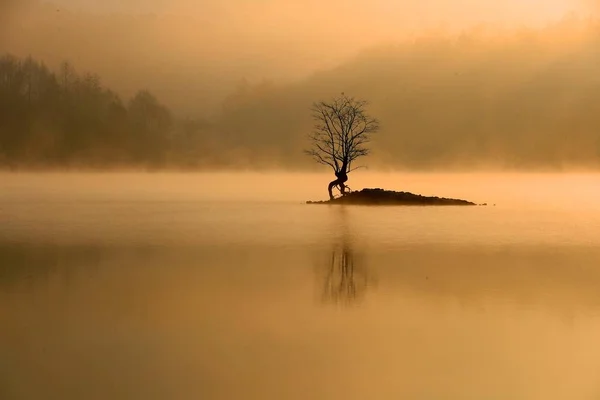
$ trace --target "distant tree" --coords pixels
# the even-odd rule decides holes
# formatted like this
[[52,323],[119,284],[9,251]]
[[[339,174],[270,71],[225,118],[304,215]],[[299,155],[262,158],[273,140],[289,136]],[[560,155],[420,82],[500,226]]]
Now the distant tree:
[[365,146],[370,140],[371,134],[379,130],[379,121],[366,113],[366,101],[353,98],[343,94],[328,102],[319,102],[314,104],[312,108],[313,117],[315,124],[313,131],[309,136],[312,146],[305,152],[317,162],[328,166],[332,168],[336,177],[328,186],[328,192],[330,199],[334,198],[332,191],[334,187],[338,186],[343,196],[346,192],[346,183],[348,179],[348,174],[359,167],[352,167],[353,162],[357,159],[368,154],[370,150]]
[[168,148],[172,123],[172,117],[168,109],[158,101],[156,97],[147,90],[140,90],[130,101],[128,107],[128,112],[133,135],[132,152],[138,161],[160,164],[164,162],[164,157]]
[[59,72],[60,80],[61,85],[64,92],[68,92],[77,80],[78,78],[77,73],[72,65],[69,62],[65,61],[61,63]]

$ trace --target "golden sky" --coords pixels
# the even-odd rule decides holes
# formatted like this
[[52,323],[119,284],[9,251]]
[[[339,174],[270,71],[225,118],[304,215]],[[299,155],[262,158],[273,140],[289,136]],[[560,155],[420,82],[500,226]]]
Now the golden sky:
[[[316,71],[332,68],[354,57],[361,51],[378,45],[404,41],[414,35],[454,32],[477,26],[509,29],[522,26],[539,27],[558,20],[573,11],[582,15],[589,12],[595,0],[328,0],[86,0],[52,0],[52,7],[42,0],[0,0],[0,50],[20,56],[31,55],[56,67],[60,61],[69,60],[81,70],[89,70],[99,73],[109,85],[128,95],[142,86],[157,91],[161,98],[174,105],[185,95],[194,99],[219,99],[231,90],[232,84],[244,78],[254,81],[266,79],[282,82],[304,78]],[[41,14],[5,12],[1,6],[10,5],[39,4],[36,10],[45,9]]]
[[157,0],[105,0],[101,2],[94,0],[55,0],[54,3],[74,9],[116,12],[136,12],[175,13],[190,15],[203,15],[223,22],[243,20],[266,23],[271,26],[294,28],[286,24],[292,22],[299,23],[326,22],[332,27],[361,21],[371,28],[380,25],[389,26],[398,23],[413,25],[444,23],[452,25],[492,22],[499,23],[537,23],[557,18],[567,12],[574,10],[583,11],[593,0],[424,0],[417,1],[399,0],[330,0],[325,2],[318,0]]

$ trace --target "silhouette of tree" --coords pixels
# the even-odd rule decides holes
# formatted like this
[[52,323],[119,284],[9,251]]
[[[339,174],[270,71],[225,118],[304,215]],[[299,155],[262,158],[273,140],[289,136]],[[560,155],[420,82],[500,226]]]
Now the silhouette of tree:
[[128,110],[133,133],[136,135],[132,144],[135,157],[140,161],[145,161],[151,163],[164,163],[164,154],[168,151],[169,143],[169,135],[172,124],[172,118],[168,109],[161,104],[150,92],[143,90],[137,93],[132,99],[129,104]]
[[[69,62],[62,63],[56,72],[52,72],[43,64],[31,58],[19,59],[10,55],[0,56],[0,165],[13,167],[24,166],[50,166],[87,165],[102,166],[120,164],[154,166],[164,164],[171,148],[173,121],[170,111],[149,92],[141,90],[128,103],[124,103],[116,93],[104,87],[99,76],[89,73],[79,74]],[[178,143],[179,149],[187,149],[191,143],[198,147],[202,145],[191,138],[182,138],[187,141]]]
[[333,168],[336,179],[328,184],[328,192],[330,199],[334,198],[332,191],[334,186],[338,185],[343,196],[346,192],[345,183],[348,179],[348,175],[353,169],[352,164],[357,158],[368,155],[369,149],[365,146],[370,140],[370,136],[380,128],[377,120],[366,113],[366,101],[348,97],[343,93],[332,101],[315,103],[312,109],[315,125],[313,131],[309,136],[313,146],[305,152],[319,163]]

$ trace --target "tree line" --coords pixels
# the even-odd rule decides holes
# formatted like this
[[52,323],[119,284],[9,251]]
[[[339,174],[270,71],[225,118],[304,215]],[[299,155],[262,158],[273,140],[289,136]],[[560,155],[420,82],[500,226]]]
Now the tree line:
[[476,31],[453,37],[431,36],[368,50],[335,68],[318,72],[292,83],[241,82],[220,105],[216,113],[207,113],[199,104],[197,118],[181,118],[177,110],[171,111],[149,92],[142,90],[126,101],[105,86],[96,75],[76,72],[72,65],[65,63],[53,72],[39,61],[5,56],[0,59],[0,166],[90,166],[107,167],[120,166],[202,168],[315,168],[303,152],[310,144],[307,135],[314,129],[310,109],[314,102],[345,92],[370,102],[369,110],[381,123],[381,130],[370,146],[368,165],[372,168],[445,169],[451,168],[504,167],[522,169],[553,169],[573,166],[597,169],[600,165],[600,65],[600,22],[568,21],[539,30],[526,30],[493,36]]
[[97,75],[89,73],[78,73],[70,63],[64,62],[57,71],[52,71],[43,63],[30,58],[21,59],[8,55],[0,57],[0,165],[7,167],[70,167],[89,166],[93,167],[130,166],[159,167],[169,165],[176,158],[181,165],[198,155],[192,153],[196,147],[190,134],[204,128],[202,121],[176,121],[169,109],[150,92],[142,89],[126,102],[118,94],[104,86]]

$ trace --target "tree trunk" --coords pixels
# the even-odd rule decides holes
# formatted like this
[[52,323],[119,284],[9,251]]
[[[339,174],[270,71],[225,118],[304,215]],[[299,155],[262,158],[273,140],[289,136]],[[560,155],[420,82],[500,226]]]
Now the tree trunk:
[[336,173],[337,179],[329,183],[328,188],[328,193],[331,201],[332,199],[333,201],[334,197],[332,191],[335,186],[339,185],[343,196],[345,193],[346,186],[344,185],[346,181],[347,183],[348,178],[346,173],[344,172],[339,172],[341,173]]

